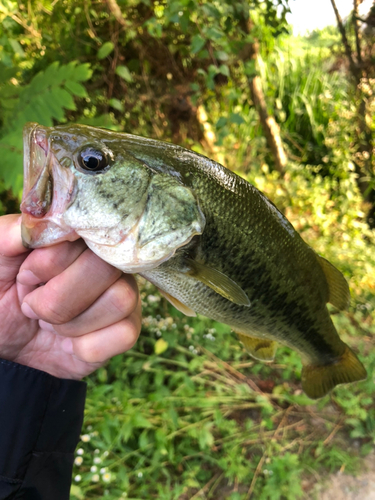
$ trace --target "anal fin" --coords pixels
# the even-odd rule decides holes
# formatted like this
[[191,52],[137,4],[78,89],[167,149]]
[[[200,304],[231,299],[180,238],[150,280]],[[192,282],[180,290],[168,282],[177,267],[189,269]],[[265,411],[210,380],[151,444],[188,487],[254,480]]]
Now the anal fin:
[[273,361],[274,359],[277,348],[277,342],[266,339],[259,338],[253,337],[237,332],[236,333],[240,341],[248,352],[252,357],[258,360],[265,361]]
[[304,365],[302,371],[302,387],[307,396],[313,399],[320,398],[324,396],[338,384],[347,383],[358,381],[366,378],[367,374],[363,365],[352,350],[347,345],[344,353],[336,360],[329,364],[321,365]]
[[171,295],[164,291],[158,288],[158,289],[162,296],[164,296],[174,307],[187,316],[191,317],[195,317],[196,313],[190,308]]

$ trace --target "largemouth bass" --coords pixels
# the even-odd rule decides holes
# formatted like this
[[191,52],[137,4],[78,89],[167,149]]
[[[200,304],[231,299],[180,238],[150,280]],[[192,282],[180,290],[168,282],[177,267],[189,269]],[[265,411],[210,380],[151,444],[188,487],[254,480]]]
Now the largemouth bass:
[[22,205],[22,235],[25,246],[34,248],[52,245],[64,240],[83,238],[89,248],[104,260],[126,273],[138,273],[157,286],[165,297],[178,309],[188,315],[202,314],[230,326],[238,335],[247,350],[257,359],[273,360],[278,342],[299,352],[303,362],[302,385],[305,393],[312,398],[320,398],[338,384],[360,380],[366,377],[366,370],[351,349],[339,337],[325,305],[329,302],[341,310],[349,305],[349,288],[343,276],[337,269],[305,243],[289,222],[267,198],[252,185],[214,161],[176,145],[131,135],[80,125],[70,125],[47,128],[32,123],[26,125],[24,132],[24,191]]

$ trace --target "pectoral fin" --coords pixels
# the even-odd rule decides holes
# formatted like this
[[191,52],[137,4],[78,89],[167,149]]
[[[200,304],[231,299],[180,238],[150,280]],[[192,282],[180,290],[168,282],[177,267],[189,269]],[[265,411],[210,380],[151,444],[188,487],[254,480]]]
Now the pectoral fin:
[[324,258],[318,255],[318,261],[322,268],[326,278],[329,288],[329,302],[336,307],[341,310],[345,309],[349,306],[350,298],[350,293],[348,284],[341,272],[328,261]]
[[188,258],[185,260],[186,268],[185,272],[186,274],[195,278],[211,288],[217,293],[236,304],[249,307],[250,303],[249,299],[243,289],[230,278],[224,274],[217,270]]
[[265,361],[273,361],[274,359],[277,348],[277,343],[274,341],[253,337],[236,332],[237,336],[248,352],[252,357],[258,360]]
[[321,398],[325,395],[337,385],[344,383],[348,383],[360,380],[365,379],[367,375],[365,368],[350,348],[347,345],[344,353],[336,360],[329,364],[319,365],[309,365],[303,366],[301,378],[302,378],[302,387],[306,395],[313,399]]
[[185,305],[177,299],[166,292],[160,289],[158,289],[162,296],[163,296],[178,310],[187,316],[191,317],[195,317],[197,315],[196,314],[192,309]]

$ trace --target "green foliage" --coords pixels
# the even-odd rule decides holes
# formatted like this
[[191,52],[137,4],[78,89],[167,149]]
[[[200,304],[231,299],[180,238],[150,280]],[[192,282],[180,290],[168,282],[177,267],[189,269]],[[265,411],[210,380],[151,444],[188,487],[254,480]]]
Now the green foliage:
[[328,73],[329,62],[326,63],[326,68],[317,62],[318,58],[307,54],[300,58],[289,56],[280,50],[275,50],[271,56],[267,58],[267,65],[262,60],[261,69],[263,80],[267,83],[266,92],[273,97],[271,102],[275,102],[274,112],[285,131],[284,138],[292,154],[302,163],[320,166],[330,163],[330,150],[327,146],[325,139],[330,121],[334,112],[335,103],[340,102],[347,99],[346,84],[344,76],[337,73],[332,75]]
[[[14,211],[21,188],[22,127],[27,120],[49,125],[74,121],[177,142],[220,161],[248,179],[276,203],[310,245],[343,271],[350,284],[352,300],[349,312],[332,315],[343,340],[359,352],[370,375],[374,370],[375,267],[374,236],[363,220],[365,208],[358,190],[353,163],[356,108],[343,75],[329,70],[336,61],[331,52],[337,47],[338,33],[330,29],[302,38],[284,37],[286,2],[231,0],[220,2],[191,0],[118,2],[123,17],[121,23],[107,7],[99,9],[96,3],[71,0],[20,3],[0,0],[0,148],[3,161],[0,165],[0,212]],[[305,478],[325,478],[328,472],[343,469],[350,472],[358,470],[359,458],[371,451],[375,437],[374,380],[372,376],[360,383],[342,387],[315,404],[300,391],[301,359],[295,352],[280,347],[274,365],[253,362],[227,327],[202,317],[186,318],[162,299],[150,284],[142,283],[143,329],[139,342],[131,351],[114,359],[90,378],[84,428],[75,463],[72,499],[132,499],[155,498],[168,500],[194,498],[246,500],[250,493],[261,500],[312,498],[312,489],[306,490]],[[290,160],[283,180],[272,169],[272,160],[249,93],[248,78],[260,73],[269,109],[279,123]],[[257,37],[260,41],[261,58],[256,66],[248,49]],[[208,116],[198,119],[198,108]],[[254,26],[249,30],[249,11]]]
[[[73,498],[159,498],[172,499],[191,498],[204,487],[206,498],[235,498],[245,500],[251,484],[256,498],[267,500],[293,500],[304,496],[303,482],[314,470],[314,476],[323,478],[327,472],[345,468],[348,472],[358,470],[359,451],[367,454],[373,444],[375,419],[372,408],[375,385],[372,377],[361,383],[336,389],[333,394],[314,404],[300,391],[300,360],[291,350],[283,349],[277,354],[276,364],[267,365],[252,361],[226,326],[203,318],[186,318],[161,298],[150,284],[142,282],[143,330],[137,346],[124,355],[114,358],[106,367],[90,377],[84,429],[75,464]],[[340,317],[338,327],[350,345],[355,345],[363,335],[359,326],[353,326],[359,317],[358,311]],[[370,341],[360,349],[369,371],[375,365],[375,355]],[[375,328],[372,324],[366,331],[367,338],[373,338]],[[353,445],[358,441],[362,444],[360,450]],[[166,349],[159,353],[158,345]]]
[[111,42],[105,42],[100,48],[97,55],[98,59],[103,59],[109,55],[114,49],[114,44]]
[[303,497],[303,492],[300,478],[303,468],[300,462],[300,457],[295,453],[286,452],[285,454],[279,457],[278,456],[274,456],[267,467],[263,472],[265,477],[264,484],[258,496],[259,500],[278,500],[283,497],[287,500],[296,500]]
[[[12,188],[16,194],[22,190],[22,130],[25,122],[37,122],[46,126],[52,126],[55,121],[61,122],[65,120],[66,110],[76,110],[74,97],[83,98],[87,97],[87,92],[81,82],[88,80],[92,73],[87,63],[81,65],[74,61],[68,64],[60,66],[58,62],[53,63],[44,71],[40,72],[31,79],[30,83],[20,86],[17,81],[6,83],[2,86],[0,81],[0,107],[2,119],[2,128],[0,134],[0,153],[3,160],[0,166],[0,176],[4,181],[6,189]],[[13,73],[8,71],[8,75]]]

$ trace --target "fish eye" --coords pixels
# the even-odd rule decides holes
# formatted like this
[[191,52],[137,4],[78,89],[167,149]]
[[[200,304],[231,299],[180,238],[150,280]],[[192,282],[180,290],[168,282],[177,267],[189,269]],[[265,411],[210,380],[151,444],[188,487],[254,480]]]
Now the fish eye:
[[93,146],[86,146],[79,151],[77,157],[79,165],[81,169],[90,172],[99,172],[104,170],[108,167],[109,163],[109,159],[107,154],[103,151]]

